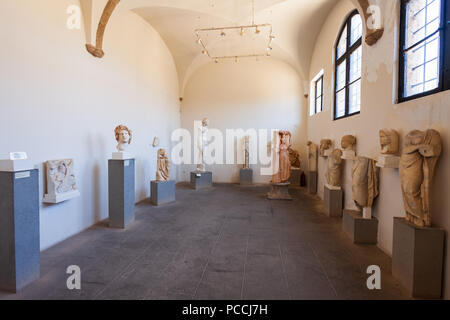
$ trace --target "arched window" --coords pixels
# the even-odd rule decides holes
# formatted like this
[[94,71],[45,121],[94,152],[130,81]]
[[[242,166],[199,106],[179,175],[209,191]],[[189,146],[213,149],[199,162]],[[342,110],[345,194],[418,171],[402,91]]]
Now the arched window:
[[357,10],[350,14],[350,15],[342,28],[337,41],[335,56],[336,57],[335,64],[335,97],[334,118],[335,120],[358,114],[361,106],[361,76],[362,54],[362,35],[363,31],[362,20]]
[[402,0],[401,11],[401,16],[399,78],[399,100],[400,102],[416,98],[450,89],[450,24],[448,20],[450,16],[450,5],[446,4],[446,0]]

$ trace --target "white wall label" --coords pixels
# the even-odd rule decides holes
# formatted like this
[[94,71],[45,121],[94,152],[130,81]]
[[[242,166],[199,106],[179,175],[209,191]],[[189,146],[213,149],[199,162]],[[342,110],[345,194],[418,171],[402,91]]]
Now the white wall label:
[[30,171],[25,171],[27,172],[20,172],[15,174],[15,179],[20,179],[29,178],[30,176]]
[[10,160],[26,160],[27,158],[27,153],[25,152],[13,152],[11,153],[10,154]]
[[130,163],[129,164],[129,160],[127,160],[124,162],[124,166],[127,167],[128,167]]

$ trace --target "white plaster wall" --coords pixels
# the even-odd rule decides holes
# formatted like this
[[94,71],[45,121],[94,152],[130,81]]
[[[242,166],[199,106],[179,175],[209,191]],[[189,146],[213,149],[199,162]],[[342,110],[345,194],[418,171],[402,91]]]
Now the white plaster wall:
[[[385,33],[382,39],[373,47],[363,46],[363,56],[362,109],[360,115],[336,121],[332,121],[334,70],[334,45],[341,27],[347,16],[355,7],[347,0],[341,0],[330,14],[318,38],[311,63],[310,74],[311,80],[321,69],[325,69],[324,112],[308,118],[308,137],[318,144],[323,137],[331,137],[339,146],[341,137],[347,134],[355,134],[358,140],[357,154],[374,158],[379,155],[379,145],[378,130],[384,128],[390,128],[398,130],[403,138],[412,129],[425,130],[429,128],[437,129],[443,137],[444,150],[437,167],[434,185],[432,224],[450,230],[450,199],[448,195],[450,176],[450,143],[448,126],[450,122],[450,91],[444,92],[427,97],[399,104],[394,103],[396,95],[398,45],[399,1],[385,1],[379,2],[383,14]],[[405,215],[401,194],[399,172],[393,169],[382,169],[380,173],[380,195],[374,205],[374,214],[379,220],[379,247],[390,255],[392,253],[393,217]],[[345,208],[353,208],[351,185],[351,163],[346,161],[344,171]],[[450,299],[450,250],[447,239],[447,251],[445,269],[445,297]],[[319,196],[323,198],[324,175],[326,168],[326,161],[322,158],[319,163]]]
[[[198,69],[190,79],[186,87],[184,98],[182,105],[181,123],[183,128],[188,129],[193,136],[194,121],[208,116],[210,123],[210,128],[220,129],[224,136],[226,129],[282,129],[291,131],[293,138],[293,148],[297,150],[304,156],[306,145],[306,106],[307,102],[303,95],[302,81],[296,71],[286,63],[274,59],[250,60],[243,59],[237,63],[233,61],[222,61],[218,64],[210,63]],[[213,171],[213,182],[235,183],[239,181],[239,165],[213,165],[207,166],[207,170]],[[253,165],[255,183],[270,183],[271,176],[260,176],[260,165]],[[196,166],[188,165],[182,165],[180,169],[181,180],[189,181],[189,172]]]
[[[115,126],[121,123],[128,125],[134,134],[131,150],[136,156],[136,202],[149,196],[149,181],[155,178],[156,150],[150,146],[155,135],[160,137],[162,147],[170,147],[170,133],[180,125],[177,75],[171,54],[157,33],[143,20],[132,12],[123,12],[114,15],[108,27],[104,43],[105,57],[101,60],[93,58],[85,49],[86,38],[84,30],[67,30],[66,25],[68,6],[80,2],[65,0],[1,0],[0,5],[0,38],[2,42],[0,53],[0,111],[1,127],[0,152],[4,155],[11,151],[26,151],[40,172],[40,195],[44,194],[42,163],[48,160],[73,157],[81,197],[58,205],[41,205],[40,216],[41,250],[75,234],[108,216],[107,177],[107,161],[116,146],[113,130]],[[173,176],[177,176],[175,166]]]

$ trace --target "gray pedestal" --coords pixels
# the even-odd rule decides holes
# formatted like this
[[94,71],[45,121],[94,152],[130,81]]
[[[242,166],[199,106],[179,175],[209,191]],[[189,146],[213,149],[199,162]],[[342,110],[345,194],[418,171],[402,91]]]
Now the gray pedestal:
[[128,160],[109,160],[109,168],[108,172],[109,182],[109,225],[113,228],[127,228],[135,219],[135,159],[130,159]]
[[253,170],[251,169],[240,169],[240,185],[252,185],[253,183]]
[[289,193],[289,187],[290,183],[278,183],[274,184],[271,184],[271,189],[269,193],[267,194],[267,198],[270,200],[293,200],[292,196]]
[[343,193],[342,189],[340,190],[335,190],[329,189],[326,185],[324,188],[324,199],[327,215],[330,217],[342,217],[343,203]]
[[298,168],[291,168],[291,174],[289,182],[290,180],[291,185],[300,186],[301,182],[301,178],[302,170]]
[[0,172],[0,289],[9,291],[14,293],[19,291],[32,282],[40,278],[40,245],[39,222],[39,195],[38,170],[29,170],[31,171],[9,172]]
[[308,172],[307,175],[307,184],[308,192],[311,194],[317,194],[317,173],[316,171],[314,172]]
[[393,248],[392,261],[392,273],[410,292],[413,297],[431,299],[440,299],[442,294],[443,268],[444,252],[445,230],[438,228],[424,228],[418,227],[408,222],[403,218],[394,218]]
[[346,234],[350,237],[355,244],[361,244],[376,245],[378,241],[378,221],[376,218],[368,219],[364,219],[361,213],[357,211],[351,210],[344,210],[343,215],[343,229]]
[[175,181],[151,181],[151,201],[153,204],[158,206],[164,204],[170,203],[175,201]]
[[191,185],[193,189],[197,190],[212,187],[212,172],[203,172],[193,171],[195,172],[191,172]]

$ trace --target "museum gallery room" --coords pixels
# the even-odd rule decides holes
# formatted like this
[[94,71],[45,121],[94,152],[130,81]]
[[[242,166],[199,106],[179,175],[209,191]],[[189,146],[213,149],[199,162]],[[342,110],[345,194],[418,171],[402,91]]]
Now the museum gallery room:
[[450,252],[447,233],[450,228],[450,129],[450,4],[444,0],[0,0],[0,98],[2,137],[0,141],[0,300],[418,300],[450,300]]

